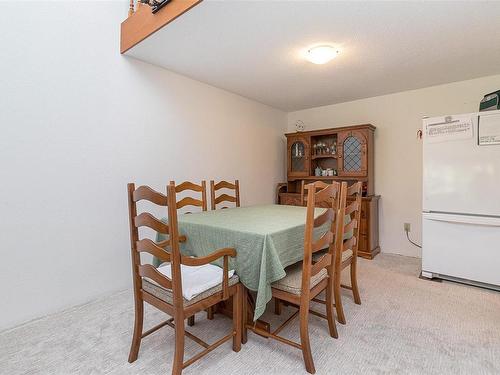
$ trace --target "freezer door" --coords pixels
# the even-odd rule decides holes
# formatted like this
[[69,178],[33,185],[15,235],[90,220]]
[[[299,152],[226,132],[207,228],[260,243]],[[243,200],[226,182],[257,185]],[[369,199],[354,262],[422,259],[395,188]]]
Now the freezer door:
[[422,271],[500,286],[500,218],[494,218],[459,215],[448,215],[428,213],[423,213]]
[[[500,110],[485,114],[479,113],[428,119],[424,120],[423,169],[423,211],[459,213],[496,216],[500,216],[500,144],[478,145],[478,122],[481,127],[481,119],[489,118],[484,123],[490,127],[498,122],[500,129]],[[429,125],[449,121],[466,121],[472,119],[472,130],[464,137],[437,137],[433,138],[427,135],[425,130]]]

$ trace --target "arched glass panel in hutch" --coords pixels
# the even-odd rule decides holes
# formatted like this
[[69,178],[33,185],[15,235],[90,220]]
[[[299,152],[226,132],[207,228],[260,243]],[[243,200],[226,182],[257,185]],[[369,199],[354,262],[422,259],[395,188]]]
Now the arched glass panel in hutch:
[[367,177],[367,156],[366,147],[367,141],[366,137],[362,132],[356,131],[351,131],[347,132],[343,132],[339,133],[339,142],[340,146],[339,159],[339,175],[344,176],[363,177]]
[[306,138],[298,137],[288,138],[288,145],[287,149],[288,153],[288,176],[309,176],[309,167],[310,169],[309,160],[310,155],[309,143]]

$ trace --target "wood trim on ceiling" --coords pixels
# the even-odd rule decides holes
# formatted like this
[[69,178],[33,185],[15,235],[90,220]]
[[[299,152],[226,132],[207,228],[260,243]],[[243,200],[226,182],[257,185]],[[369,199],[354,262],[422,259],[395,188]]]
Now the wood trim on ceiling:
[[172,1],[153,15],[150,6],[143,4],[138,8],[134,14],[121,23],[120,52],[122,54],[148,37],[192,8],[203,0],[170,0]]

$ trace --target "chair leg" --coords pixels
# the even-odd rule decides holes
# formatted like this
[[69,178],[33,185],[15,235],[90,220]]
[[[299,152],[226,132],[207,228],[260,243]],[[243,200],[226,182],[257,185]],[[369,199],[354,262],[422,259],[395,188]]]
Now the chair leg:
[[128,361],[130,363],[134,362],[137,359],[140,346],[143,327],[144,308],[144,304],[142,300],[136,297],[135,304],[135,319],[134,326],[133,337],[129,354]]
[[206,309],[207,317],[208,320],[213,320],[214,318],[214,307],[212,306]]
[[326,312],[329,330],[330,336],[336,338],[338,338],[338,334],[336,326],[335,318],[333,310],[333,280],[329,277],[329,282],[326,291]]
[[282,310],[281,306],[282,307],[281,301],[279,299],[275,298],[275,315],[281,315]]
[[188,326],[194,326],[195,324],[195,315],[193,315],[191,316],[187,319],[188,324],[187,322]]
[[172,370],[172,375],[179,375],[182,373],[184,356],[184,346],[185,336],[184,319],[181,315],[179,318],[174,318],[175,328],[175,347],[174,360]]
[[354,302],[359,305],[361,304],[361,300],[357,281],[357,255],[356,258],[353,258],[350,268],[351,285],[354,299]]
[[335,272],[334,279],[334,296],[336,309],[337,313],[337,318],[340,324],[346,324],[345,316],[344,314],[342,302],[341,291],[341,271],[337,272]]
[[247,339],[247,330],[246,326],[248,319],[248,302],[247,297],[248,299],[246,288],[242,286],[241,291],[242,289],[242,339],[242,343],[246,345]]
[[243,321],[242,312],[243,305],[242,294],[242,286],[243,285],[239,284],[236,289],[237,290],[233,297],[233,330],[235,331],[235,335],[233,337],[233,351],[238,352],[241,350],[242,336],[242,325]]
[[315,373],[315,369],[311,351],[309,336],[308,329],[308,324],[309,304],[300,307],[300,333],[302,352],[305,365],[307,372],[313,374]]

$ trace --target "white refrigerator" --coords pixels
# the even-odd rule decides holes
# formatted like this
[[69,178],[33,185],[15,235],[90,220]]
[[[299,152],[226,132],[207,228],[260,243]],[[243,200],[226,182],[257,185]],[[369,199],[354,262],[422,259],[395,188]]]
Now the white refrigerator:
[[500,110],[430,118],[423,119],[423,202],[422,225],[422,277],[447,279],[500,290]]

